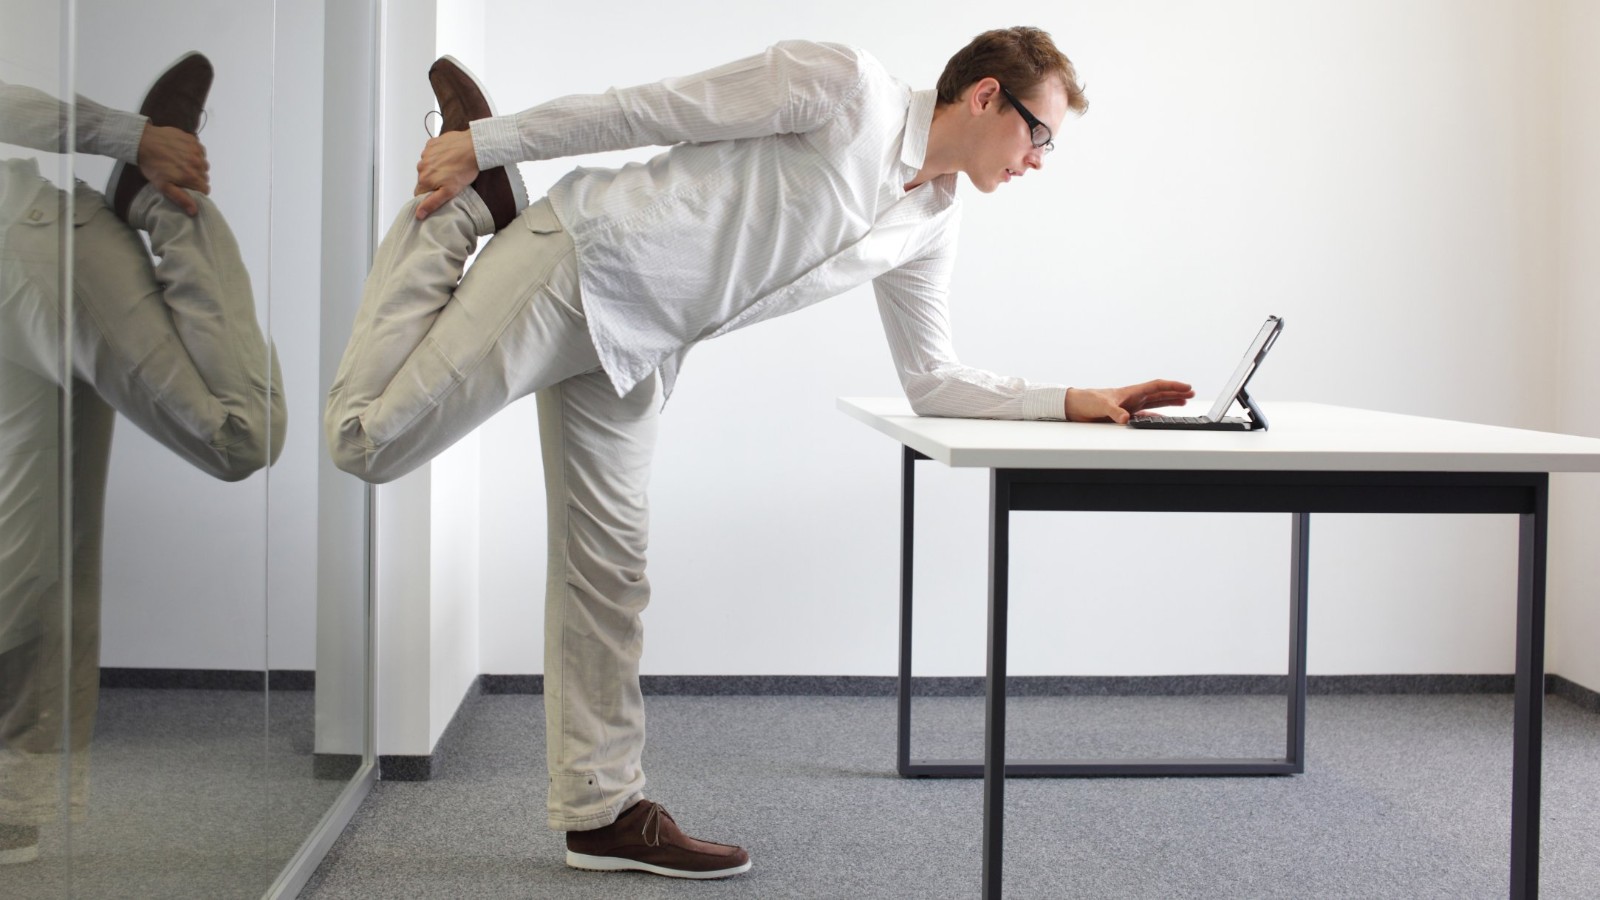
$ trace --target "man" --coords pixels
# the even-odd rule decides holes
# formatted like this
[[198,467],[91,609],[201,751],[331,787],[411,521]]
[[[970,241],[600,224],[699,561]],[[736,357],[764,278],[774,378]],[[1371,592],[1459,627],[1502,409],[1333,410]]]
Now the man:
[[[946,306],[959,214],[955,177],[962,172],[983,193],[1041,167],[1067,112],[1087,105],[1071,64],[1038,28],[986,32],[951,59],[935,91],[913,92],[859,49],[788,41],[751,57],[695,75],[597,95],[560,98],[510,117],[494,118],[480,87],[448,56],[429,71],[445,124],[420,161],[417,192],[379,248],[343,364],[331,389],[325,424],[336,463],[371,482],[389,481],[426,461],[516,398],[537,390],[551,537],[546,602],[545,691],[550,828],[567,832],[569,866],[637,870],[678,877],[725,877],[750,868],[743,849],[689,839],[643,792],[644,711],[638,684],[639,616],[646,604],[647,485],[658,409],[695,343],[797,309],[871,281],[903,387],[919,415],[1124,421],[1139,409],[1184,403],[1190,386],[1165,380],[1105,391],[1032,384],[961,365],[951,347]],[[525,209],[515,162],[650,145],[672,147],[649,161],[615,170],[578,169]],[[461,269],[480,235],[495,234],[463,278]]]

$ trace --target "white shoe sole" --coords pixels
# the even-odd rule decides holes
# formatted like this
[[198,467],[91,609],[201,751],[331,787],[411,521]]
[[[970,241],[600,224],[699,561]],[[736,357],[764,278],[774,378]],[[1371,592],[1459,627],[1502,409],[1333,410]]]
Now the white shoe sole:
[[748,872],[752,866],[750,860],[739,866],[721,870],[705,871],[690,871],[670,869],[624,858],[592,856],[568,850],[566,860],[567,865],[573,868],[592,871],[638,871],[668,877],[688,879],[717,879]]

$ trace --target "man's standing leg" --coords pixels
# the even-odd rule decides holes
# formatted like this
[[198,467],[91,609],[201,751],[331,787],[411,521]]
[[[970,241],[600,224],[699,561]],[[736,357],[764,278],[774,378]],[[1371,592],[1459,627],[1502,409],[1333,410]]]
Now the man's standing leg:
[[641,757],[645,737],[643,704],[637,674],[643,639],[640,615],[650,599],[645,567],[648,536],[647,486],[657,431],[657,379],[649,378],[620,399],[602,371],[580,375],[538,392],[538,407],[548,510],[548,557],[546,594],[545,685],[550,827],[563,831],[589,830],[611,824],[621,811],[644,797]]
[[548,511],[549,552],[546,603],[545,683],[550,828],[567,832],[568,864],[583,869],[645,871],[677,878],[717,878],[748,871],[749,856],[738,847],[700,841],[683,834],[663,808],[643,798],[642,754],[645,740],[645,716],[638,675],[643,643],[641,614],[650,599],[645,559],[648,541],[648,481],[657,432],[660,381],[654,375],[619,399],[605,373],[596,369],[539,391],[538,400]]

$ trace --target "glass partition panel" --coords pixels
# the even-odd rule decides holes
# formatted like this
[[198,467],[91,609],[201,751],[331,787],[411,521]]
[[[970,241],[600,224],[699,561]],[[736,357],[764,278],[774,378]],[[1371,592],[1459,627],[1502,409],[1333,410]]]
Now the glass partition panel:
[[97,437],[107,424],[103,407],[92,401],[80,402],[74,419],[75,374],[65,338],[71,288],[68,264],[75,211],[71,172],[71,68],[62,3],[0,0],[0,203],[0,896],[53,898],[69,896],[70,819],[83,817],[87,796],[87,734],[92,721],[97,631],[93,596],[73,596],[72,565],[94,555],[92,536],[72,533],[72,470],[91,486],[103,476],[103,453],[72,454],[80,430]]
[[[318,436],[322,393],[348,326],[348,312],[321,304],[320,258],[325,218],[349,217],[361,237],[371,197],[361,189],[329,206],[318,192],[322,168],[324,7],[262,0],[154,0],[0,1],[0,833],[0,897],[292,897],[373,779],[366,489],[329,465]],[[370,110],[373,4],[328,8],[356,39],[340,92]],[[367,171],[371,143],[350,152],[351,169]]]
[[270,259],[270,187],[274,9],[271,0],[213,3],[206,0],[77,0],[77,91],[108,110],[95,121],[80,116],[79,192],[99,207],[76,231],[74,273],[80,353],[94,393],[118,414],[103,497],[100,692],[92,755],[93,783],[86,820],[73,831],[73,897],[257,897],[283,864],[261,841],[266,817],[266,469],[282,447],[286,408],[264,328]]

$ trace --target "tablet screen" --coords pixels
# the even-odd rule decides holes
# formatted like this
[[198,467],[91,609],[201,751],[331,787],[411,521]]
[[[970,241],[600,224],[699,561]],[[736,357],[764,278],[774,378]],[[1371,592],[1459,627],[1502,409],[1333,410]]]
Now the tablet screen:
[[1209,414],[1211,421],[1217,421],[1223,418],[1234,401],[1255,367],[1271,344],[1282,326],[1282,320],[1275,316],[1269,316],[1259,332],[1252,341],[1242,360],[1217,398]]

